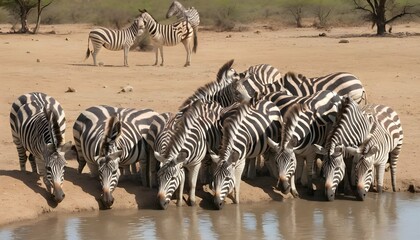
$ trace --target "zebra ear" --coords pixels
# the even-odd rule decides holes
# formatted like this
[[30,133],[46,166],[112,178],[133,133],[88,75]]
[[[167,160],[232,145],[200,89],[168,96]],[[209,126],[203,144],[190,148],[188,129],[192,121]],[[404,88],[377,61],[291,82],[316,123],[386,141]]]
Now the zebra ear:
[[277,150],[278,152],[280,148],[279,147],[279,143],[275,142],[274,140],[269,137],[267,139],[268,146],[277,152]]
[[219,70],[217,74],[217,81],[219,84],[223,82],[225,80],[225,76],[227,72],[231,69],[232,65],[233,65],[234,59],[233,59],[229,61],[222,66]]
[[109,155],[109,158],[112,160],[114,160],[121,157],[122,153],[122,150],[117,150],[119,151],[114,152]]
[[154,151],[154,155],[156,159],[160,162],[165,162],[165,161],[164,157],[159,153],[160,152]]
[[211,150],[209,150],[209,154],[211,158],[214,163],[218,163],[220,161],[220,157],[215,153]]
[[54,143],[49,143],[46,145],[47,149],[49,155],[50,154],[56,151],[57,149]]
[[298,144],[298,140],[296,136],[292,136],[291,140],[289,141],[288,146],[290,148],[295,148]]
[[73,145],[72,146],[72,141],[70,141],[66,143],[61,145],[62,146],[59,146],[58,150],[62,152],[66,152],[70,150],[71,149]]
[[343,151],[344,151],[344,147],[342,145],[340,146],[335,147],[334,151],[332,155],[336,157],[340,155],[342,155]]
[[379,150],[380,149],[376,146],[373,146],[368,149],[366,154],[365,157],[368,158],[376,154]]
[[236,163],[239,159],[239,152],[238,152],[234,150],[233,150],[228,160],[228,162],[232,163]]
[[188,155],[186,151],[180,151],[180,152],[175,160],[176,163],[183,163],[186,159]]
[[324,156],[328,154],[327,149],[326,150],[323,146],[316,144],[312,145],[314,146],[315,150],[316,153]]

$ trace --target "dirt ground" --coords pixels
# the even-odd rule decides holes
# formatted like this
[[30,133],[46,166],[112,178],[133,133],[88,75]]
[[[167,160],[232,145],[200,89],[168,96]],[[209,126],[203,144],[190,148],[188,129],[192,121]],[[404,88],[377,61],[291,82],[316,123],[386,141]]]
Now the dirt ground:
[[[10,106],[17,97],[27,92],[40,91],[56,98],[63,106],[67,119],[67,140],[72,140],[72,126],[81,111],[93,105],[104,104],[123,107],[150,108],[158,112],[175,111],[180,104],[200,86],[215,79],[218,69],[230,59],[235,59],[234,68],[238,71],[243,71],[252,65],[266,63],[276,66],[283,72],[294,71],[312,77],[338,71],[348,71],[359,77],[367,90],[369,102],[389,105],[400,114],[405,137],[402,151],[397,168],[398,189],[405,192],[412,184],[417,191],[420,185],[419,167],[417,163],[420,152],[417,148],[420,140],[420,107],[418,103],[420,99],[420,37],[404,35],[420,31],[420,24],[408,23],[392,27],[401,37],[349,37],[348,34],[370,34],[375,32],[369,26],[354,28],[334,28],[326,33],[327,37],[318,37],[322,30],[310,29],[280,28],[273,31],[263,25],[253,26],[244,32],[216,32],[199,30],[198,54],[193,55],[190,68],[183,67],[186,55],[183,45],[164,48],[165,66],[159,67],[151,66],[154,61],[154,52],[129,52],[129,67],[123,67],[123,52],[113,52],[103,49],[97,59],[105,65],[101,67],[92,67],[92,58],[84,61],[88,33],[92,26],[86,25],[67,25],[41,26],[43,34],[33,35],[4,34],[11,26],[1,24],[0,45],[0,78],[2,94],[0,104],[0,211],[0,224],[34,218],[44,213],[51,212],[65,213],[100,209],[96,199],[100,193],[99,183],[89,177],[87,167],[82,175],[76,173],[76,160],[69,160],[65,175],[64,191],[67,197],[58,206],[50,201],[43,184],[35,174],[20,172],[17,153],[11,137],[9,121]],[[113,209],[127,209],[156,208],[156,190],[144,188],[129,181],[122,181],[114,193],[115,201]],[[255,181],[241,183],[241,203],[276,200],[280,198],[271,190],[274,180],[261,177]],[[209,195],[199,190],[200,206],[205,207]],[[133,87],[133,92],[119,93],[121,88],[128,85]],[[389,192],[390,176],[387,172],[385,184]],[[350,43],[338,43],[345,35]],[[76,92],[66,93],[68,87],[74,88]]]

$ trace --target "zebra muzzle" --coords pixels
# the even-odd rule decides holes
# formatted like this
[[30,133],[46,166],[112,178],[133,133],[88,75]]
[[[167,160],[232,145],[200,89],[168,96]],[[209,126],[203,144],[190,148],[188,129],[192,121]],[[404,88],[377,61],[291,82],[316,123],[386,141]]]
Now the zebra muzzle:
[[157,198],[159,206],[161,210],[166,210],[169,205],[170,199],[165,196],[166,195],[162,193],[158,193],[158,197]]
[[214,203],[217,210],[221,210],[224,206],[224,200],[220,199],[220,197],[219,196],[215,196],[214,199]]
[[359,186],[357,190],[356,198],[361,201],[365,201],[364,200],[366,196],[366,192],[363,186],[361,189]]
[[54,187],[53,191],[52,196],[55,202],[59,203],[64,199],[65,195],[61,187],[61,184],[56,182],[54,183]]
[[290,185],[288,179],[284,176],[280,176],[277,184],[277,188],[280,189],[281,192],[285,194],[288,194],[290,191]]
[[104,190],[104,191],[101,197],[101,200],[103,204],[106,208],[111,208],[112,204],[113,206],[114,200],[114,199],[110,191],[108,190]]

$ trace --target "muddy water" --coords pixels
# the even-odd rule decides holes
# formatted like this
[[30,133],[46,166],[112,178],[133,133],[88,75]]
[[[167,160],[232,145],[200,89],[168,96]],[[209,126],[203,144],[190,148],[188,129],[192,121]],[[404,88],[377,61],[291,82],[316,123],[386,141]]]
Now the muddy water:
[[337,239],[341,238],[350,239],[420,239],[420,196],[415,194],[397,193],[385,193],[380,196],[372,194],[363,202],[348,200],[337,200],[333,202],[314,201],[295,199],[289,199],[282,202],[272,202],[260,204],[254,204],[228,205],[220,211],[188,207],[179,208],[172,206],[165,211],[156,210],[115,211],[111,210],[89,213],[50,216],[29,222],[6,226],[0,228],[0,239],[119,239],[265,239]]

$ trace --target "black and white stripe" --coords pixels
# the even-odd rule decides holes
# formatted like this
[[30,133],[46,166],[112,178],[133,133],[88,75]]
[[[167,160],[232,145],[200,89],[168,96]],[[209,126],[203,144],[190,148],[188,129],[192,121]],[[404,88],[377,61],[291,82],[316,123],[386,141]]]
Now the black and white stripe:
[[248,103],[242,104],[237,107],[232,109],[233,113],[224,119],[222,132],[223,136],[220,150],[218,155],[212,155],[213,159],[217,164],[213,180],[213,189],[215,193],[214,200],[217,209],[223,208],[225,197],[234,190],[234,202],[239,204],[240,183],[243,170],[245,166],[245,162],[247,158],[254,158],[264,153],[268,148],[268,137],[277,139],[279,126],[278,120],[280,112],[277,106],[271,101],[261,100],[255,103]]
[[179,109],[180,111],[199,99],[210,102],[214,101],[219,103],[223,107],[227,107],[233,104],[238,101],[235,89],[233,84],[239,79],[239,75],[232,67],[234,60],[230,60],[222,66],[219,70],[217,74],[217,80],[206,84],[198,89],[189,97],[182,103]]
[[147,169],[148,147],[145,140],[149,127],[157,113],[149,109],[138,110],[134,109],[119,108],[107,106],[95,106],[87,109],[80,114],[73,126],[73,134],[79,162],[78,172],[81,173],[87,162],[92,177],[99,177],[103,191],[102,201],[106,207],[110,207],[113,203],[112,193],[118,183],[120,172],[119,168],[125,166],[140,162],[142,182],[145,187],[147,185],[146,172]]
[[163,53],[163,46],[174,46],[182,42],[186,50],[187,54],[186,62],[184,66],[189,66],[192,52],[196,53],[197,45],[197,37],[196,33],[194,29],[188,21],[183,21],[168,25],[159,24],[146,10],[140,10],[141,15],[140,15],[145,25],[146,29],[150,35],[151,42],[155,49],[155,61],[154,65],[158,65],[158,52],[160,49],[161,57],[161,65],[162,67],[164,62]]
[[382,105],[375,105],[371,104],[363,107],[362,111],[373,119],[372,124],[373,126],[369,137],[360,145],[356,147],[348,146],[344,149],[354,156],[355,174],[355,181],[357,188],[357,195],[358,199],[363,200],[365,197],[374,180],[374,171],[376,175],[377,192],[382,193],[384,175],[386,164],[390,163],[390,168],[392,188],[395,193],[396,189],[396,167],[398,158],[400,153],[403,140],[403,132],[398,114],[389,107]]
[[234,84],[238,95],[239,101],[249,101],[253,97],[254,97],[258,94],[271,92],[275,90],[270,91],[267,90],[268,86],[275,86],[277,91],[285,91],[285,88],[281,84],[281,80],[282,76],[280,71],[272,65],[266,64],[261,64],[259,65],[251,66],[245,71],[239,74],[240,78],[241,79]]
[[[195,205],[195,192],[198,176],[202,161],[205,157],[209,149],[215,149],[219,145],[221,136],[220,129],[217,124],[224,109],[216,102],[212,102],[208,103],[198,99],[185,110],[181,118],[179,118],[175,124],[175,130],[166,150],[164,157],[167,161],[164,165],[166,167],[159,170],[159,176],[160,185],[158,197],[161,208],[166,209],[168,202],[168,191],[170,190],[163,187],[174,186],[174,184],[165,183],[166,180],[177,181],[172,175],[178,176],[180,167],[177,165],[180,165],[188,170],[188,178],[190,190],[189,193],[189,201],[191,205]],[[184,191],[180,186],[180,193]],[[182,199],[179,199],[178,203],[181,204]]]
[[185,8],[181,3],[177,1],[173,1],[168,10],[165,18],[169,18],[173,16],[176,16],[177,20],[180,21],[184,21],[188,20],[188,21],[191,25],[193,28],[197,29],[200,23],[200,19],[198,11],[193,7]]
[[295,178],[297,170],[300,171],[305,162],[307,166],[308,192],[313,195],[312,177],[315,173],[314,162],[315,164],[317,154],[313,144],[323,144],[326,140],[329,128],[335,120],[341,103],[341,97],[334,92],[330,91],[321,91],[312,95],[303,97],[291,96],[286,94],[276,93],[269,94],[262,98],[275,102],[282,113],[282,127],[281,140],[280,145],[272,141],[270,145],[276,152],[275,160],[279,171],[278,176],[280,189],[285,192],[289,191],[290,183],[293,196],[299,196],[295,186]]
[[58,202],[62,201],[65,195],[62,189],[62,185],[64,180],[64,169],[66,165],[66,161],[64,157],[64,152],[71,148],[71,143],[64,143],[66,123],[65,115],[60,103],[53,98],[43,93],[37,92],[21,95],[12,105],[10,115],[10,122],[13,140],[16,146],[18,152],[21,171],[25,171],[27,158],[26,152],[29,151],[29,158],[33,172],[37,172],[41,175],[49,193],[53,196],[54,200]]
[[115,51],[124,50],[124,66],[128,66],[128,53],[130,48],[134,43],[137,37],[143,34],[145,27],[144,23],[141,18],[136,18],[131,26],[127,28],[120,30],[114,30],[106,28],[101,27],[90,31],[88,39],[88,46],[85,61],[90,55],[91,51],[89,48],[89,40],[91,41],[93,48],[92,55],[95,66],[98,66],[96,57],[102,47],[104,47],[109,50]]
[[345,151],[345,147],[350,146],[358,146],[364,142],[370,134],[372,126],[373,119],[363,112],[355,101],[347,97],[343,99],[343,100],[336,120],[325,144],[325,148],[319,145],[315,145],[318,149],[318,153],[325,156],[323,161],[322,170],[325,180],[325,193],[328,200],[332,201],[335,197],[335,192],[339,183],[346,177],[345,185],[347,186],[350,181],[349,179],[353,174],[353,156],[350,155],[349,151]]

